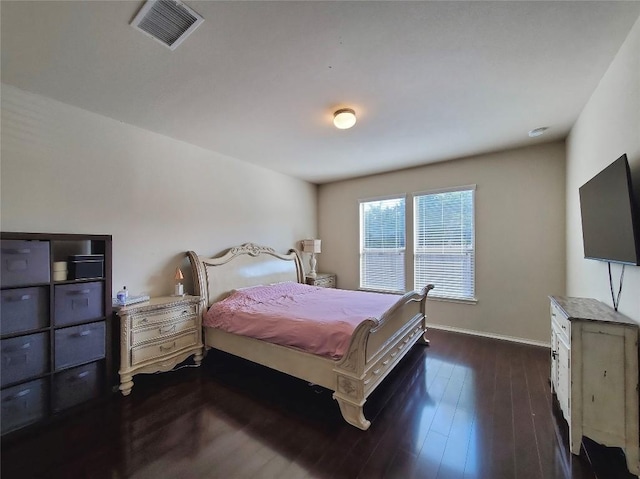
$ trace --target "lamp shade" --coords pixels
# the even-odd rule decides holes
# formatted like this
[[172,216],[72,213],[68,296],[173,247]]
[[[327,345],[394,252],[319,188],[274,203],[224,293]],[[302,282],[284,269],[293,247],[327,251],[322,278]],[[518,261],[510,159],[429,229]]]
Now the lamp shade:
[[180,281],[184,279],[183,273],[182,272],[180,268],[177,268],[175,274],[175,278],[173,278],[177,281]]
[[345,108],[338,110],[334,113],[334,119],[333,121],[336,128],[341,129],[348,129],[354,126],[356,122],[356,115],[354,109]]
[[302,241],[302,251],[306,253],[321,253],[321,240],[319,239],[307,239]]

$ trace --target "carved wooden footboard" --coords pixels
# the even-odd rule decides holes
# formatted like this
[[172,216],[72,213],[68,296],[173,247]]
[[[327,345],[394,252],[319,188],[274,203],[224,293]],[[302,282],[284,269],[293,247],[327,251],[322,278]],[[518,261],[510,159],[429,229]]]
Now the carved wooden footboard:
[[389,373],[400,361],[414,344],[419,341],[429,344],[425,337],[426,327],[425,304],[428,292],[433,289],[433,285],[428,285],[420,292],[410,292],[405,294],[402,299],[379,320],[369,319],[360,324],[354,331],[348,351],[335,368],[337,388],[333,395],[339,404],[343,416],[347,422],[365,431],[371,423],[364,417],[363,408],[366,399]]
[[[333,396],[339,404],[344,420],[356,427],[366,430],[371,423],[363,415],[363,407],[367,398],[417,341],[429,344],[424,335],[426,331],[425,306],[427,294],[434,286],[428,285],[419,292],[410,292],[398,298],[398,302],[380,318],[367,319],[355,329],[348,350],[340,361],[310,354],[303,351],[221,331],[213,328],[205,328],[204,341],[207,348],[214,347],[235,355],[333,390]],[[210,258],[200,257],[192,251],[187,252],[192,267],[196,292],[201,298],[203,314],[213,302],[222,300],[233,288],[284,281],[302,281],[303,273],[299,256],[294,249],[282,256],[270,248],[249,243],[229,249],[221,256]]]

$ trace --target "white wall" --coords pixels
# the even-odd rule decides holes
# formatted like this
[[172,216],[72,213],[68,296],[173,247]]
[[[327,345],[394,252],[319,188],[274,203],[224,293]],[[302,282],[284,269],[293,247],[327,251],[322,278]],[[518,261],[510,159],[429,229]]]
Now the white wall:
[[550,328],[548,295],[565,293],[565,146],[563,141],[440,163],[412,169],[323,185],[319,186],[319,236],[322,240],[322,252],[318,257],[319,271],[337,272],[339,288],[355,288],[359,286],[359,252],[358,199],[415,192],[444,187],[476,184],[476,280],[478,304],[472,305],[430,300],[428,307],[429,322],[455,328],[549,344]]
[[[612,302],[606,263],[584,259],[582,239],[578,188],[623,153],[627,154],[636,189],[640,189],[640,18],[636,23],[573,127],[567,141],[567,293],[572,296],[596,298],[612,307]],[[623,289],[619,307],[620,312],[640,322],[640,266],[626,266]],[[613,265],[614,291],[617,293],[621,265]]]
[[[315,236],[317,223],[317,186],[46,98],[28,93],[2,84],[1,177],[1,231],[111,234],[113,238],[113,287],[116,291],[126,284],[132,293],[167,294],[173,292],[173,277],[176,266],[189,267],[183,252],[191,249],[200,254],[215,254],[228,247],[247,241],[259,242],[285,252],[303,238]],[[187,274],[186,287],[191,287],[191,277]]]

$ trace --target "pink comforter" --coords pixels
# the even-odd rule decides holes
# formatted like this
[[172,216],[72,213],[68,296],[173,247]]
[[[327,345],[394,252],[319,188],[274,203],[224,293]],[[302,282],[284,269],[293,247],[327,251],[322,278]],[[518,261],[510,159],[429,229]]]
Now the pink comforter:
[[252,337],[285,346],[292,346],[311,353],[337,359],[341,358],[348,348],[351,336],[357,325],[367,318],[378,318],[399,299],[397,295],[345,290],[322,288],[291,282],[265,286],[259,286],[235,291],[224,300],[214,303],[204,316],[204,326],[215,327],[231,333]]

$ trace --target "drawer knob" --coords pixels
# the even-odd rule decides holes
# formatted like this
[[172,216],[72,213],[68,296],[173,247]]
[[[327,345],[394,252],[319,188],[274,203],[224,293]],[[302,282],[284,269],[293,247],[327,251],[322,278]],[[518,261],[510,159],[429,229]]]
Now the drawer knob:
[[391,359],[386,359],[388,360],[383,361],[382,365],[384,366],[388,364],[390,360]]
[[551,355],[553,360],[557,359],[558,355],[558,352],[554,350],[552,350]]

